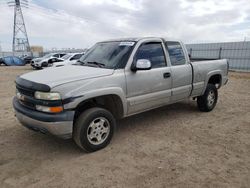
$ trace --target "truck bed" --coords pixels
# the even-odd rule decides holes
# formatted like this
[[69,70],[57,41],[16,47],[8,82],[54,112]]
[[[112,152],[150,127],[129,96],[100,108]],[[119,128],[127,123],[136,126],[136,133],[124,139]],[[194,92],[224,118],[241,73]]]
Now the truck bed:
[[227,79],[228,63],[226,59],[212,60],[203,60],[199,59],[199,61],[193,61],[192,60],[191,65],[193,69],[193,87],[192,96],[199,96],[203,94],[205,90],[206,87],[205,86],[208,82],[209,78],[210,80],[211,75],[217,75],[215,74],[221,75],[221,82],[219,86],[218,87],[225,84]]

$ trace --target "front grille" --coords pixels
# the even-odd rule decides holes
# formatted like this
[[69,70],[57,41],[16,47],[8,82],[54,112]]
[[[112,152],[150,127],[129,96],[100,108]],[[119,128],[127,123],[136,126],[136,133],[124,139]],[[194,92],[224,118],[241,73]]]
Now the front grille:
[[16,84],[16,88],[18,92],[22,95],[21,99],[19,99],[20,104],[21,104],[26,107],[31,109],[35,109],[35,104],[31,102],[33,101],[30,100],[30,98],[33,99],[35,91],[31,89],[24,87],[20,85]]
[[36,99],[35,96],[35,90],[30,88],[24,87],[24,86],[20,84],[16,84],[17,94],[17,98],[20,104],[25,107],[31,109],[36,110],[36,105],[46,106],[51,107],[56,106],[60,106],[62,105],[62,101],[60,100],[55,100],[51,101],[45,100]]
[[22,94],[24,95],[33,97],[35,92],[36,91],[20,86],[21,85],[16,85],[16,89]]
[[23,100],[25,101],[21,100],[19,100],[20,103],[26,107],[31,109],[35,109],[35,104],[32,103],[28,101]]

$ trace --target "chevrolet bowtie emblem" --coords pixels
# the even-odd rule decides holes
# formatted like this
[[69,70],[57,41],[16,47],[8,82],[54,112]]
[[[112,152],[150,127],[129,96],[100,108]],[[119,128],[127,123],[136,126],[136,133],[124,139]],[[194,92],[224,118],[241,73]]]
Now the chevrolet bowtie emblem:
[[24,101],[25,99],[24,95],[23,95],[19,93],[17,93],[17,98],[20,100]]

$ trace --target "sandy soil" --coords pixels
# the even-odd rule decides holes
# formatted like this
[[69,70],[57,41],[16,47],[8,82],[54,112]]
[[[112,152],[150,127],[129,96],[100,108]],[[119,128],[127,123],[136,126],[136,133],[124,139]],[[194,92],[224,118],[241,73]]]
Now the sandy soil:
[[250,73],[230,73],[230,82],[219,91],[219,100],[216,108],[211,113],[202,113],[197,110],[196,101],[186,101],[151,111],[119,121],[118,129],[112,142],[108,147],[95,153],[87,154],[79,150],[72,140],[62,140],[28,130],[20,125],[14,116],[11,102],[15,91],[14,80],[16,76],[26,72],[31,71],[30,67],[0,67],[0,187],[7,187],[137,187],[243,187],[250,187]]

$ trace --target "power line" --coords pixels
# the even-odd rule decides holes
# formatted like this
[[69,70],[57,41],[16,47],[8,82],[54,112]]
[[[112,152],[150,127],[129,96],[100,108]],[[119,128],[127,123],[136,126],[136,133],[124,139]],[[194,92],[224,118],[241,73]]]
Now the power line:
[[56,18],[60,18],[65,15],[76,19],[81,20],[85,22],[100,23],[99,21],[94,20],[90,18],[85,17],[81,17],[70,14],[67,12],[63,10],[53,9],[47,9],[37,5],[33,3],[29,3],[29,8],[32,10],[41,11],[39,12],[35,12],[38,13],[38,14],[42,12],[44,14],[46,14],[46,16],[50,16]]
[[[7,3],[10,7],[14,7],[15,13],[15,17],[17,16],[18,17],[20,21],[20,26],[18,30],[17,28],[17,31],[14,29],[13,40],[13,50],[19,50],[23,49],[23,50],[27,49],[28,50],[30,49],[29,42],[28,38],[21,8],[28,8],[26,12],[30,14],[34,14],[34,13],[42,16],[51,19],[65,23],[76,23],[77,25],[82,24],[88,24],[101,25],[105,26],[108,24],[106,23],[98,20],[98,21],[91,18],[84,17],[80,16],[76,16],[64,10],[60,9],[56,9],[44,8],[30,1],[24,0],[13,0],[9,1],[5,0],[0,1],[0,5],[1,7],[1,3],[5,3],[7,6]],[[118,27],[111,25],[112,26],[109,25],[111,33],[112,32],[119,31],[120,33],[124,33],[124,31]],[[22,33],[24,37],[20,38],[15,37],[17,36],[16,32]],[[14,28],[16,24],[14,22]]]
[[[63,22],[71,22],[72,20],[72,19],[68,21],[64,19],[61,18],[67,16],[76,20],[79,21],[79,20],[85,23],[89,23],[102,25],[106,25],[106,23],[98,20],[98,21],[91,18],[89,18],[85,16],[76,16],[69,12],[62,9],[50,9],[44,8],[35,4],[31,2],[29,4],[29,9],[39,11],[41,12],[36,12],[36,14],[42,13],[43,14],[48,17],[49,16],[54,18]],[[109,26],[109,27],[119,31],[120,32],[124,33],[124,30],[122,30],[112,25]]]
[[[72,23],[72,21],[76,21],[78,24],[87,23],[97,24],[102,25],[106,25],[106,23],[104,22],[98,21],[91,18],[79,16],[76,16],[68,12],[61,9],[60,10],[56,9],[54,9],[44,8],[36,4],[26,0],[28,3],[28,7],[29,7],[28,11],[31,10],[36,11],[36,15],[37,14],[51,18],[61,22],[68,23]],[[124,31],[112,25],[109,27],[119,31],[119,32],[124,33]],[[65,19],[65,16],[68,16],[69,19]],[[23,7],[25,7],[26,6],[20,5]]]

